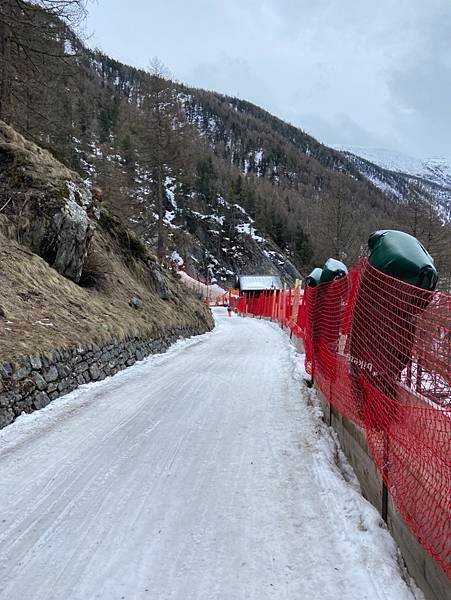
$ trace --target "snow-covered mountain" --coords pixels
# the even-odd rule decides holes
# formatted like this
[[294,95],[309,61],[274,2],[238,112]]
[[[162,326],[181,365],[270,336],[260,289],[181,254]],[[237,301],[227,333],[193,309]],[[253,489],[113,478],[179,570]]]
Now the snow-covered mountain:
[[429,180],[439,185],[451,187],[451,158],[440,157],[421,159],[413,157],[403,153],[381,148],[367,148],[359,146],[334,146],[337,150],[354,154],[387,170],[403,173]]
[[359,146],[343,146],[335,145],[334,148],[344,154],[368,180],[384,192],[400,200],[405,198],[412,186],[419,186],[437,202],[438,208],[444,219],[451,220],[451,158],[440,157],[434,158],[419,159],[400,152],[377,148],[367,148]]

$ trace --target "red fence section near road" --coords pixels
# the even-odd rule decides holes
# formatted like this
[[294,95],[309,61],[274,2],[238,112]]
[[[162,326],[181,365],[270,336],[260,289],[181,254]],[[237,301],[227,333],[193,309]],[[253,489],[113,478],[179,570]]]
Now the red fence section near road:
[[290,328],[294,335],[303,338],[306,356],[306,369],[313,377],[316,385],[335,409],[366,430],[367,440],[375,462],[398,510],[420,542],[451,577],[450,551],[451,479],[450,459],[451,421],[451,368],[450,361],[451,339],[451,296],[435,292],[428,292],[394,279],[373,268],[367,260],[363,260],[346,277],[311,288],[266,292],[238,298],[237,309],[238,313],[270,318]]

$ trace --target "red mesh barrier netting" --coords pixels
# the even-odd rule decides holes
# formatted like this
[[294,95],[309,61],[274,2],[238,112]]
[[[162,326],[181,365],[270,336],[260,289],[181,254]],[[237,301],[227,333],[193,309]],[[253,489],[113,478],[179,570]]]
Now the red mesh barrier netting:
[[450,345],[451,298],[442,294],[424,291],[387,276],[372,267],[365,261],[362,265],[360,283],[353,308],[350,341],[350,362],[355,394],[359,394],[359,414],[363,419],[369,446],[376,464],[391,494],[395,506],[423,546],[433,555],[447,573],[451,574],[450,553],[450,452],[451,428]]
[[287,324],[295,336],[304,337],[305,317],[305,307],[303,304],[303,300],[304,296],[302,291],[300,287],[296,287],[292,295],[291,311],[289,315]]
[[450,356],[451,342],[451,297],[437,292],[428,292],[394,279],[371,267],[365,258],[347,277],[290,294],[282,292],[265,292],[247,303],[246,313],[275,319],[286,325],[303,340],[306,354],[306,370],[313,375],[315,383],[334,408],[355,423],[365,428],[369,448],[396,507],[419,541],[437,561],[447,574],[451,575],[450,554],[450,508],[451,472],[450,468],[451,412]]

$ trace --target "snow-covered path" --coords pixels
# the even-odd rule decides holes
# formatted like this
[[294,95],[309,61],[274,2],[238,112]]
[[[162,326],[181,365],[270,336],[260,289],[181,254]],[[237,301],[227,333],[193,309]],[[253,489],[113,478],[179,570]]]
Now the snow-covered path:
[[226,318],[224,309],[216,309],[217,327],[214,332],[176,345],[166,355],[150,358],[111,379],[81,389],[0,432],[0,600],[169,600],[242,600],[413,599],[412,593],[404,582],[397,567],[395,546],[375,511],[341,475],[333,439],[308,401],[310,393],[300,384],[299,361],[286,336],[274,325],[254,319]]

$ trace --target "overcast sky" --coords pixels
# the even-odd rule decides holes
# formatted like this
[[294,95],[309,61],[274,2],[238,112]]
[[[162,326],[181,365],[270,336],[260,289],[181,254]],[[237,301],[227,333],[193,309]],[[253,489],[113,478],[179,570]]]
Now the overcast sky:
[[89,44],[126,63],[145,68],[152,57],[157,56],[179,81],[247,99],[307,131],[326,144],[356,145],[397,150],[419,157],[443,156],[451,157],[451,0],[127,0],[96,0],[91,6],[87,29],[91,36]]

